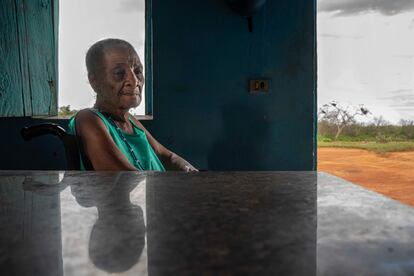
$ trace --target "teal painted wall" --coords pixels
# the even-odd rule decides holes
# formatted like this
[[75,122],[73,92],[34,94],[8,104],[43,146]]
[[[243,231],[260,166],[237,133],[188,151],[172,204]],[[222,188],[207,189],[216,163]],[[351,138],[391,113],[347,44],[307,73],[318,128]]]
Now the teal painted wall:
[[40,116],[57,115],[57,38],[58,0],[2,0],[0,12],[0,55],[1,59],[0,68],[0,117],[23,116]]
[[[315,136],[316,82],[316,37],[315,33],[316,13],[315,2],[307,0],[267,1],[264,9],[253,18],[253,33],[248,33],[247,20],[228,10],[224,0],[202,1],[183,0],[178,2],[164,0],[154,0],[152,5],[153,13],[153,40],[154,120],[148,126],[158,140],[194,163],[198,167],[214,170],[311,170],[315,168],[316,150]],[[247,92],[248,78],[271,78],[271,92],[266,95],[252,95]]]

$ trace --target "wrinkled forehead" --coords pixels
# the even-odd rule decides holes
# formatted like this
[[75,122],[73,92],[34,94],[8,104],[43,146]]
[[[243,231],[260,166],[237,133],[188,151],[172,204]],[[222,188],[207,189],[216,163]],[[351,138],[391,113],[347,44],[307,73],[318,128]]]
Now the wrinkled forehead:
[[105,66],[112,66],[118,64],[127,64],[131,66],[131,67],[136,66],[142,66],[142,64],[135,50],[130,48],[124,47],[112,47],[110,48],[106,48],[103,53],[103,59],[102,61]]

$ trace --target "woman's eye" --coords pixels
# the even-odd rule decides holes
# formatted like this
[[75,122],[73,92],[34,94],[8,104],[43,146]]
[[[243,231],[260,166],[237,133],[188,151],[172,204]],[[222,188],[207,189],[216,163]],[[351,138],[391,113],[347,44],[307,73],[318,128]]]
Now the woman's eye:
[[143,78],[143,74],[142,71],[138,70],[139,71],[134,71],[135,74],[138,80],[139,79],[141,81],[142,81],[144,77]]
[[124,77],[125,73],[125,71],[123,70],[116,70],[118,71],[114,71],[114,74],[117,79],[122,79]]

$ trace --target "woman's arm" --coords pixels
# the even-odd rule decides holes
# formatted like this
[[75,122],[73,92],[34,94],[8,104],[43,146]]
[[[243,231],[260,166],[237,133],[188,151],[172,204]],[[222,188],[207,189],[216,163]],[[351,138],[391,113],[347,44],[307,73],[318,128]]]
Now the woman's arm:
[[[188,172],[199,171],[187,161],[178,155],[165,148],[165,147],[160,144],[163,149],[157,153],[156,149],[155,151],[157,155],[160,159],[163,164],[165,164],[167,170],[180,170]],[[157,142],[154,138],[153,139]]]
[[190,172],[195,171],[199,171],[187,161],[178,155],[173,152],[169,150],[156,140],[139,121],[133,115],[132,117],[134,121],[145,133],[150,144],[154,150],[156,154],[167,170],[180,170]]
[[77,135],[81,137],[85,153],[92,163],[94,170],[104,170],[111,171],[128,170],[133,171],[137,170],[128,160],[123,153],[119,150],[102,121],[94,114],[88,110],[81,110],[76,116],[76,123],[75,121]]

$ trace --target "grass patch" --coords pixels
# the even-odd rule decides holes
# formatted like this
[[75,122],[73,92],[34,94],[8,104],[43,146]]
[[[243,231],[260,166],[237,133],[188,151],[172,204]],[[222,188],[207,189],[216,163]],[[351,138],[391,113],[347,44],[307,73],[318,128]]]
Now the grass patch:
[[329,147],[344,148],[348,148],[363,149],[376,152],[377,153],[397,152],[406,151],[414,151],[414,141],[393,141],[385,143],[382,143],[371,141],[322,141],[318,140],[318,147]]

